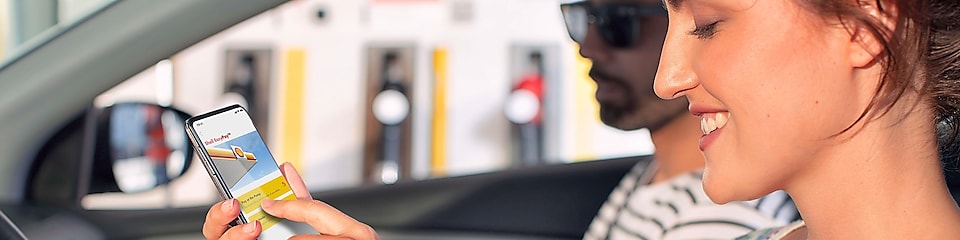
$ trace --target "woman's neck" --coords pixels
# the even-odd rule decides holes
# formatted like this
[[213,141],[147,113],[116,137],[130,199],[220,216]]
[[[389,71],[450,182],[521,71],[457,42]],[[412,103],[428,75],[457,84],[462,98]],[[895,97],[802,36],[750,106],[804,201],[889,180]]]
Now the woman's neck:
[[[924,117],[930,114],[916,114],[912,116],[904,116],[901,122],[883,119],[899,116],[894,111],[870,123],[855,133],[856,128],[850,131],[853,136],[844,141],[839,141],[833,148],[815,154],[808,169],[799,173],[796,179],[785,187],[793,198],[807,225],[807,239],[933,239],[945,236],[960,236],[960,213],[944,182],[933,129]],[[930,126],[929,128],[911,128],[903,126]]]

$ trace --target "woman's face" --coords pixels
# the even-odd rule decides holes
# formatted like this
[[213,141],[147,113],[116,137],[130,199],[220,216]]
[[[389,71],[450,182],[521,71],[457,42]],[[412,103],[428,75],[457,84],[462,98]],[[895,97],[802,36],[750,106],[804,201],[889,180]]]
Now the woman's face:
[[691,113],[701,117],[704,133],[699,144],[706,158],[704,185],[707,194],[717,203],[757,198],[777,189],[787,188],[799,176],[818,165],[818,161],[832,156],[830,147],[840,141],[834,135],[841,132],[856,120],[866,105],[865,97],[850,93],[852,88],[862,88],[863,83],[853,81],[860,72],[854,71],[850,57],[857,50],[851,47],[852,35],[836,21],[824,18],[793,1],[745,0],[667,0],[669,11],[669,26],[654,88],[660,97],[669,99],[684,96],[689,100]]

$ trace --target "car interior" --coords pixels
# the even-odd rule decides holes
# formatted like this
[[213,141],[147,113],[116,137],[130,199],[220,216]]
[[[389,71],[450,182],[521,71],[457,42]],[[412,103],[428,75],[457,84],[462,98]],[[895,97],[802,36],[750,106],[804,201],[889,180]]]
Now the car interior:
[[[0,68],[0,131],[7,140],[0,143],[0,239],[202,239],[201,227],[211,202],[181,206],[167,206],[158,208],[92,209],[83,204],[87,195],[151,190],[172,180],[168,179],[148,184],[117,181],[128,174],[116,164],[119,150],[112,148],[112,136],[123,133],[120,120],[129,118],[121,107],[161,112],[181,120],[198,113],[150,102],[125,102],[99,108],[93,104],[98,96],[158,62],[247,19],[285,4],[286,0],[169,0],[165,1],[110,1],[72,24],[56,27],[42,40],[26,43],[25,50],[14,52]],[[450,177],[313,192],[314,197],[375,228],[383,240],[409,239],[580,239],[609,193],[636,163],[651,160],[650,154],[520,168]],[[184,154],[171,175],[175,178],[191,169],[203,169],[196,162],[192,146],[175,146]],[[948,161],[947,183],[956,199],[960,199],[960,172]],[[299,225],[297,231],[310,232],[309,226]],[[213,188],[198,188],[198,192]]]
[[[379,185],[314,193],[314,198],[324,201],[377,229],[383,239],[575,239],[580,238],[608,194],[624,175],[639,161],[650,161],[649,155],[580,163],[508,170],[498,172],[390,185]],[[112,173],[111,159],[104,129],[109,129],[108,110],[90,111],[77,117],[52,138],[43,148],[31,173],[33,183],[29,193],[30,204],[0,208],[17,219],[23,229],[31,234],[40,234],[39,230],[49,226],[51,218],[61,219],[56,224],[69,225],[89,231],[71,231],[72,235],[88,232],[92,238],[126,239],[175,234],[196,237],[207,210],[207,206],[153,210],[87,210],[77,205],[77,198],[87,193],[121,191]],[[81,171],[63,171],[63,169],[83,169],[84,162],[72,157],[77,152],[85,152],[83,142],[92,135],[96,146],[89,173],[82,177]],[[98,234],[94,229],[110,229]],[[309,231],[309,227],[300,225],[302,231]],[[41,211],[51,215],[38,215]],[[85,121],[96,121],[92,125]]]

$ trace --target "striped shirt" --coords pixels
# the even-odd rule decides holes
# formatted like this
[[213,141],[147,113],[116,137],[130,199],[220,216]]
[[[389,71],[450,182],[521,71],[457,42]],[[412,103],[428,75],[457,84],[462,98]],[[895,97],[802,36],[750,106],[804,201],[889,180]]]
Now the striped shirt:
[[610,239],[614,240],[673,239],[732,239],[759,229],[784,226],[800,218],[795,206],[789,196],[783,191],[778,191],[759,199],[741,202],[733,202],[722,205],[714,204],[706,195],[702,187],[702,172],[698,171],[685,174],[663,182],[650,185],[656,166],[649,161],[638,162],[612,192],[589,227],[583,238],[589,240]]
[[807,227],[803,221],[798,221],[784,227],[770,228],[756,231],[743,236],[737,238],[736,240],[778,240],[785,239],[789,235],[798,230]]

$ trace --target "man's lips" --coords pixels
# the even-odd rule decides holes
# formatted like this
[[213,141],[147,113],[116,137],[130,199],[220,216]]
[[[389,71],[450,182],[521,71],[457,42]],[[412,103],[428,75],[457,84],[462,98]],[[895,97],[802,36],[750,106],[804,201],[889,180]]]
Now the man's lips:
[[597,84],[596,95],[598,102],[605,103],[609,103],[619,101],[619,97],[618,96],[623,94],[617,92],[622,90],[617,88],[617,84],[608,81],[602,80],[595,80]]
[[602,104],[611,104],[620,105],[626,98],[626,85],[623,80],[623,79],[602,69],[595,66],[590,69],[589,75],[596,84],[597,86],[595,98]]

